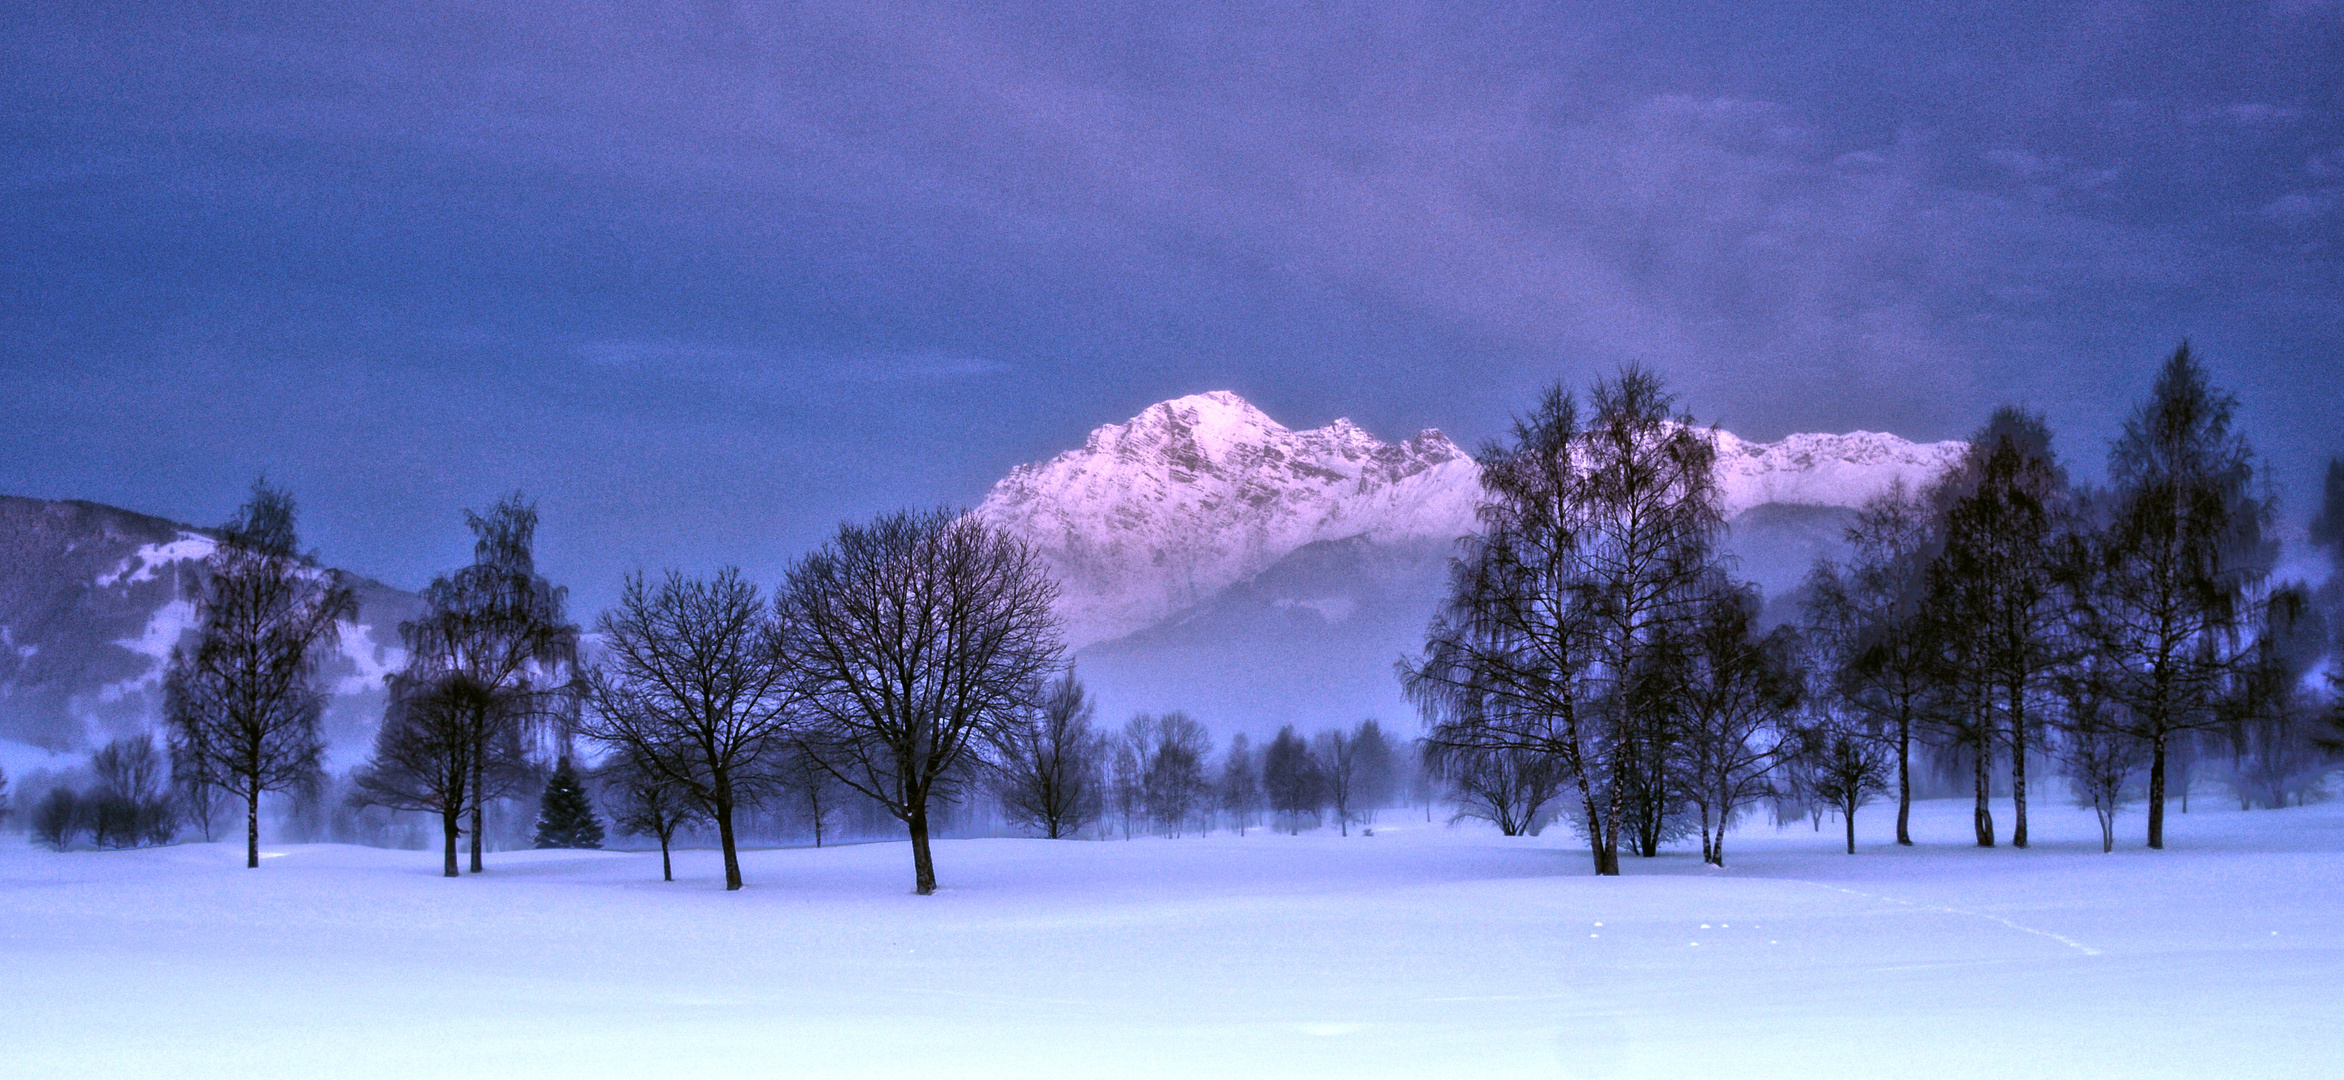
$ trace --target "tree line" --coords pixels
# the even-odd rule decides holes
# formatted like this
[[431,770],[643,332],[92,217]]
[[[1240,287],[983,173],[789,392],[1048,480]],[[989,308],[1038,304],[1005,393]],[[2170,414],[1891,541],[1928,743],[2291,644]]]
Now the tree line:
[[1409,750],[1393,740],[1374,719],[1304,737],[1288,724],[1257,750],[1247,734],[1236,733],[1215,763],[1211,734],[1186,713],[1136,714],[1117,731],[1094,725],[1095,708],[1078,677],[1070,670],[1049,684],[1040,710],[1002,747],[990,779],[1007,818],[1046,838],[1067,838],[1089,829],[1118,832],[1127,839],[1151,831],[1171,837],[1223,828],[1240,833],[1264,824],[1299,834],[1306,817],[1313,828],[1331,824],[1347,837],[1353,825],[1372,824],[1374,811],[1391,806],[1411,778]]
[[[2109,448],[2106,487],[2072,484],[2039,414],[1998,409],[1951,469],[1924,488],[1885,491],[1856,512],[1843,558],[1818,561],[1781,625],[1725,556],[1714,442],[1652,374],[1630,367],[1579,397],[1552,386],[1506,439],[1481,451],[1483,497],[1423,649],[1397,672],[1426,724],[1422,740],[1396,740],[1377,723],[1216,746],[1205,727],[1184,713],[1142,714],[1109,731],[1069,665],[1052,610],[1056,587],[1025,545],[966,513],[904,511],[844,525],[767,591],[739,574],[630,576],[616,603],[581,628],[533,559],[537,509],[517,494],[466,518],[475,558],[426,587],[370,758],[345,784],[349,804],[436,817],[445,875],[482,871],[488,809],[543,786],[538,842],[576,844],[599,832],[583,782],[596,781],[617,829],[660,841],[703,827],[716,834],[728,889],[742,887],[737,818],[784,806],[811,822],[817,844],[843,807],[877,808],[910,837],[915,890],[937,887],[930,837],[939,808],[985,802],[1041,837],[1362,825],[1405,791],[1430,814],[1438,786],[1456,810],[1514,836],[1563,820],[1585,837],[1599,874],[1686,838],[1720,866],[1732,823],[1768,799],[1837,810],[1853,852],[1858,809],[1892,795],[1904,845],[1917,771],[1958,772],[1973,794],[1976,843],[1999,842],[1989,795],[2010,792],[2009,843],[2028,846],[2027,808],[2046,767],[2098,813],[2108,849],[2120,806],[2146,795],[2148,847],[2164,846],[2164,804],[2200,760],[2226,755],[2242,803],[2299,801],[2339,745],[2333,694],[2344,572],[2317,589],[2274,581],[2276,502],[2224,394],[2184,345]],[[317,663],[355,607],[344,580],[298,549],[291,496],[263,481],[229,524],[192,591],[198,629],[165,667],[166,740],[121,739],[95,756],[89,786],[53,788],[29,816],[44,843],[135,846],[241,808],[249,866],[257,866],[261,798],[324,793]],[[2344,570],[2344,461],[2332,462],[2310,541]],[[570,760],[584,743],[601,764],[583,776]]]
[[[1504,441],[1484,448],[1479,527],[1453,562],[1449,598],[1398,675],[1425,720],[1435,758],[1480,771],[1468,784],[1518,817],[1558,798],[1588,842],[1598,874],[1617,874],[1622,845],[1646,857],[1677,836],[1697,837],[1705,860],[1722,866],[1727,828],[1760,800],[1789,798],[1838,809],[1853,853],[1856,810],[1893,790],[1899,844],[1908,844],[1914,772],[1926,759],[1967,773],[1977,845],[1998,842],[1989,796],[2000,781],[2013,799],[2009,843],[2027,847],[2031,765],[2058,767],[2078,800],[2099,810],[2104,850],[2113,850],[2116,810],[2145,786],[2148,847],[2164,846],[2165,807],[2178,764],[2227,750],[2241,791],[2260,784],[2267,806],[2300,794],[2338,748],[2339,716],[2313,675],[2336,651],[2344,572],[2320,590],[2274,581],[2276,500],[2236,422],[2237,406],[2184,344],[2169,358],[2109,449],[2106,488],[2072,484],[2040,414],[1999,408],[1950,470],[1919,491],[1899,486],[1866,502],[1847,531],[1848,556],[1817,561],[1799,595],[1801,617],[1768,628],[1756,588],[1733,578],[1715,469],[1715,443],[1652,374],[1630,367],[1580,398],[1553,386]],[[2312,541],[2344,567],[2344,462],[2333,463]]]
[[[929,820],[940,801],[995,800],[1007,820],[1059,838],[1113,819],[1125,833],[1204,831],[1225,820],[1241,830],[1271,815],[1298,831],[1304,818],[1350,830],[1390,796],[1402,756],[1374,721],[1304,739],[1287,728],[1257,754],[1241,735],[1216,762],[1206,728],[1182,713],[1136,716],[1113,736],[1092,729],[1093,707],[1066,660],[1052,608],[1056,587],[1024,544],[964,513],[907,511],[848,525],[791,567],[770,595],[731,568],[708,577],[632,575],[589,632],[568,618],[566,592],[536,570],[536,507],[518,494],[464,519],[475,540],[473,562],[436,578],[422,591],[423,613],[398,627],[407,661],[387,679],[388,701],[368,759],[343,782],[350,806],[429,814],[438,821],[444,875],[483,871],[488,808],[541,789],[535,842],[543,846],[597,846],[603,831],[583,782],[597,780],[616,829],[657,839],[671,879],[670,843],[683,830],[712,829],[723,856],[727,889],[742,887],[736,820],[745,809],[790,804],[821,834],[846,800],[880,808],[910,836],[917,891],[936,888]],[[354,609],[350,588],[297,546],[292,497],[263,480],[227,527],[193,591],[198,628],[166,665],[166,746],[147,738],[121,739],[95,755],[91,788],[56,787],[34,811],[36,838],[62,850],[83,836],[102,847],[167,842],[185,820],[200,823],[207,840],[222,806],[242,808],[248,866],[259,866],[260,800],[273,792],[313,802],[329,787],[318,724],[327,696],[316,665]],[[600,766],[582,777],[571,758],[582,741],[599,750]]]

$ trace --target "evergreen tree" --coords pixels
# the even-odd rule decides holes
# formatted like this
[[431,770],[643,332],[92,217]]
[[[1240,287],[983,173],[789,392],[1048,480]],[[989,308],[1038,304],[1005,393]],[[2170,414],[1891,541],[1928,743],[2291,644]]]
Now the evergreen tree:
[[533,843],[535,848],[573,848],[600,849],[604,838],[604,830],[580,781],[567,757],[560,760],[542,795]]

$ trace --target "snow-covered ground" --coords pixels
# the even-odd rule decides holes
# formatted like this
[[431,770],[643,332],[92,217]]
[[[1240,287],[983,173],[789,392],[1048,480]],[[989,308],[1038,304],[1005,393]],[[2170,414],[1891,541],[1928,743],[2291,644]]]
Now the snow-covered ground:
[[2088,813],[2037,807],[2033,851],[1969,849],[1964,805],[1923,804],[1915,851],[1887,846],[1890,812],[1866,811],[1860,856],[1838,854],[1835,832],[1750,826],[1734,837],[1723,873],[1684,853],[1628,862],[1625,878],[1597,880],[1567,833],[1520,841],[1388,813],[1373,837],[1254,835],[1124,842],[943,841],[936,850],[944,892],[913,897],[906,848],[897,843],[748,853],[744,893],[723,894],[713,852],[682,852],[677,883],[658,882],[657,853],[504,852],[481,878],[441,880],[437,854],[322,846],[270,848],[262,870],[244,871],[237,844],[58,855],[8,842],[0,852],[0,1073],[11,1077],[1185,1076],[1474,1077],[2330,1077],[2344,1064],[2344,804],[2248,813],[2212,811],[2200,802],[2164,854],[2138,850],[2139,815],[2122,821],[2127,848],[2103,857]]

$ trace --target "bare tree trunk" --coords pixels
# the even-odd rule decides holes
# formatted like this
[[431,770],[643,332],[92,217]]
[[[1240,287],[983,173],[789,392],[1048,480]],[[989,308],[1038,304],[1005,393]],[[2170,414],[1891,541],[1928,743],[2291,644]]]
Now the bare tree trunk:
[[729,791],[720,789],[714,802],[724,865],[727,891],[736,891],[744,886],[739,864],[733,821],[733,802]]
[[1597,875],[1602,876],[1620,876],[1619,843],[1621,800],[1616,787],[1609,798],[1603,817],[1590,819],[1599,825],[1593,830],[1596,848]]
[[248,855],[247,868],[255,868],[259,866],[257,811],[259,799],[258,785],[254,784],[247,796],[247,823]]
[[2166,793],[2167,749],[2165,733],[2160,729],[2152,738],[2152,759],[2148,797],[2147,847],[2160,850],[2163,846],[2164,805]]
[[[1620,872],[1617,844],[1618,823],[1615,815],[1607,824],[1605,811],[1598,806],[1591,788],[1582,777],[1579,783],[1588,827],[1588,835],[1595,872],[1599,876],[1617,876]],[[1616,812],[1616,798],[1613,802]]]
[[470,853],[469,871],[476,874],[483,871],[483,795],[485,784],[483,763],[479,762],[477,756],[472,776],[472,791]]
[[441,813],[444,837],[444,853],[443,876],[451,878],[460,877],[458,858],[458,840],[461,830],[461,810],[446,810]]
[[1857,807],[1852,799],[1843,806],[1846,840],[1846,853],[1851,855],[1855,854],[1855,819]]
[[1898,728],[1898,766],[1899,800],[1896,828],[1896,842],[1901,846],[1913,846],[1909,830],[1909,821],[1911,805],[1911,783],[1909,766],[1911,734],[1911,720],[1909,708],[1900,713]]
[[[669,882],[673,881],[670,851],[670,836],[663,832],[660,837],[663,873],[663,881]],[[453,854],[451,849],[451,873],[453,866]]]
[[932,895],[937,888],[931,853],[925,799],[915,803],[907,822],[910,834],[915,865],[915,890],[918,895]]
[[2014,829],[2011,842],[2014,847],[2023,849],[2028,847],[2026,765],[2027,745],[2024,697],[2022,687],[2010,685],[2013,750],[2012,774],[2014,805]]
[[1977,846],[1990,848],[1995,846],[1994,827],[1989,804],[1990,792],[1990,757],[1982,739],[1981,745],[1976,748],[1974,775],[1975,804],[1973,822]]

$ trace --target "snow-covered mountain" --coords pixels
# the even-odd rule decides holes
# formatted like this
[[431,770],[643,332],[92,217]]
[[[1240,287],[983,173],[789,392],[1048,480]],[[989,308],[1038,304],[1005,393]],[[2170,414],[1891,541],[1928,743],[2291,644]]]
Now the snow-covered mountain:
[[[1126,422],[1098,427],[1080,448],[1014,471],[994,486],[977,511],[1033,543],[1060,577],[1070,640],[1078,646],[1124,637],[1200,607],[1308,545],[1357,537],[1378,545],[1447,550],[1448,542],[1471,531],[1479,489],[1477,464],[1439,431],[1428,429],[1400,443],[1385,443],[1347,420],[1300,432],[1286,428],[1232,392],[1216,391],[1155,404]],[[1916,444],[1890,434],[1799,434],[1769,444],[1718,432],[1718,477],[1731,518],[1768,504],[1853,508],[1899,479],[1918,487],[1958,458],[1962,443]]]
[[1033,543],[1060,577],[1069,637],[1076,645],[1124,636],[1209,600],[1308,543],[1358,536],[1382,543],[1452,539],[1471,518],[1479,482],[1474,461],[1436,430],[1396,444],[1385,443],[1344,419],[1307,432],[1287,429],[1232,392],[1218,391],[1160,402],[1124,423],[1098,427],[1081,449],[1014,470],[990,490],[977,512]]
[[[0,496],[0,740],[71,752],[119,734],[148,728],[159,718],[163,667],[171,650],[194,625],[195,611],[187,591],[217,543],[208,533],[183,524],[95,503]],[[320,670],[338,694],[325,719],[330,742],[361,742],[380,715],[382,676],[404,662],[396,631],[399,622],[417,615],[421,602],[412,595],[342,571],[326,570],[356,592],[359,614],[342,628],[340,646]]]

